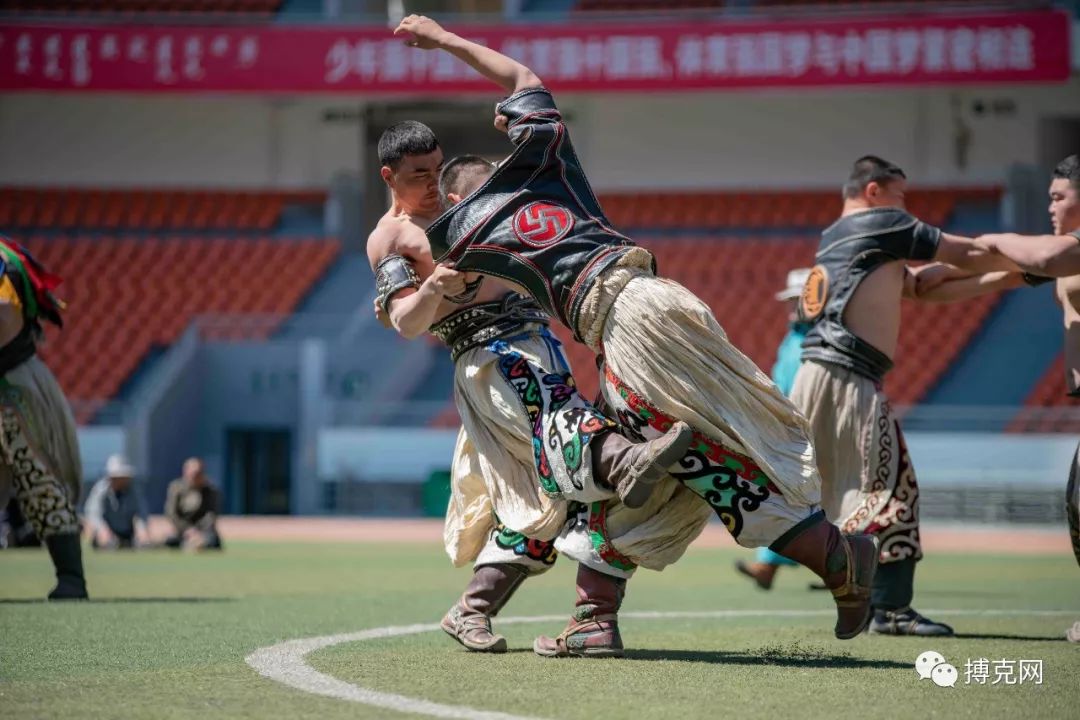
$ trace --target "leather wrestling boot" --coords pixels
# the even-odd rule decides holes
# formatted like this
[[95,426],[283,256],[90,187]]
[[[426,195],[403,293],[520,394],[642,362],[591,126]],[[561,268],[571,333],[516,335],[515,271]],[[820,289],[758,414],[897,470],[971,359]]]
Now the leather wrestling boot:
[[529,574],[522,566],[510,563],[500,563],[477,567],[471,580],[459,601],[453,605],[441,621],[442,629],[469,650],[480,652],[505,653],[507,649],[506,638],[492,632],[491,620],[502,608]]
[[740,560],[735,563],[736,570],[743,575],[753,580],[760,589],[765,590],[770,590],[773,584],[775,576],[780,566],[769,563],[759,562],[752,562],[750,563]]
[[57,585],[48,595],[48,600],[83,600],[88,598],[83,568],[80,538],[77,533],[66,533],[46,537],[45,542],[56,572]]
[[661,437],[642,443],[632,443],[614,431],[605,432],[592,444],[592,458],[594,477],[613,488],[625,506],[631,508],[639,508],[647,502],[657,484],[668,475],[668,470],[680,460],[690,448],[693,438],[692,430],[685,422],[678,422]]
[[625,593],[626,579],[612,577],[581,564],[578,569],[576,586],[578,598],[575,611],[564,631],[554,638],[540,636],[534,642],[533,649],[536,654],[546,657],[581,657],[604,658],[622,657],[624,653],[617,617]]
[[932,636],[946,637],[955,635],[951,626],[933,621],[921,615],[909,607],[892,610],[875,609],[873,620],[870,625],[870,632],[875,634],[892,635]]
[[844,535],[821,514],[820,521],[811,523],[803,529],[795,528],[792,538],[783,537],[769,548],[774,551],[800,563],[817,574],[832,592],[837,608],[837,621],[833,632],[838,639],[851,639],[863,632],[871,619],[871,590],[879,559],[879,540],[872,535]]

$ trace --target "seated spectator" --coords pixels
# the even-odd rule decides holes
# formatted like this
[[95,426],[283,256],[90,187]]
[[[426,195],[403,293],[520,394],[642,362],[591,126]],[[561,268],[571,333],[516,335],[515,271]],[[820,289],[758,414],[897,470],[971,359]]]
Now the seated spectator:
[[220,492],[210,483],[201,460],[197,458],[189,458],[183,465],[182,477],[171,482],[168,488],[165,507],[165,514],[173,525],[174,531],[172,536],[166,540],[166,545],[173,548],[208,549],[222,549],[222,544],[215,525],[220,508]]
[[95,549],[131,548],[150,544],[147,529],[147,515],[142,498],[134,482],[134,469],[122,455],[112,455],[106,463],[106,475],[94,484],[86,500],[85,512],[92,545]]

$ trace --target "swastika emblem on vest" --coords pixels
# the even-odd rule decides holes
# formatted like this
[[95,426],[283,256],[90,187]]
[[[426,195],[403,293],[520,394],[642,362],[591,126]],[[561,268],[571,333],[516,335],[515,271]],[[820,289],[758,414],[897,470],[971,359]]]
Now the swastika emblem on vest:
[[574,218],[567,209],[559,205],[543,201],[536,201],[521,208],[515,213],[512,224],[515,233],[520,240],[527,245],[538,248],[549,246],[564,238],[573,228]]

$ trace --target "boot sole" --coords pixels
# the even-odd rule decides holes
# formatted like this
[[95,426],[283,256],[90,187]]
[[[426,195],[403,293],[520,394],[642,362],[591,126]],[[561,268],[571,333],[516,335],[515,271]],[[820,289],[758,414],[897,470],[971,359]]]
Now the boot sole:
[[497,635],[497,639],[491,646],[475,646],[467,644],[457,633],[440,623],[440,628],[449,636],[462,646],[471,652],[492,653],[497,654],[506,653],[508,649],[506,638]]
[[[863,620],[856,630],[846,633],[834,632],[836,639],[847,640],[852,639],[865,632],[872,622],[873,613],[871,604],[868,598],[866,612]],[[867,575],[871,584],[878,568],[880,554],[880,540],[875,536],[870,536],[873,542],[874,553],[873,553],[869,571]]]
[[[658,453],[651,465],[653,469],[658,466],[666,470],[683,458],[693,442],[693,429],[684,423],[682,431],[674,437],[668,445]],[[655,479],[640,477],[627,489],[620,499],[624,506],[633,509],[639,508],[646,504],[653,492],[656,484],[665,477],[665,473],[655,473]]]
[[610,648],[587,648],[581,651],[570,652],[562,653],[557,650],[547,650],[539,646],[539,640],[535,640],[533,646],[533,650],[535,654],[542,657],[555,658],[568,658],[577,657],[598,659],[609,658],[622,658],[626,655],[624,649]]

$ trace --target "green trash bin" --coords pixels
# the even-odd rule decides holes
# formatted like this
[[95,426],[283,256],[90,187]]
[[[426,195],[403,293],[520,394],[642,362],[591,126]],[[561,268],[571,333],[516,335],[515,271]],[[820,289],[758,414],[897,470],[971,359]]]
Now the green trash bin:
[[422,486],[421,493],[421,504],[423,515],[427,517],[441,517],[445,516],[450,497],[450,470],[438,470],[431,473]]

